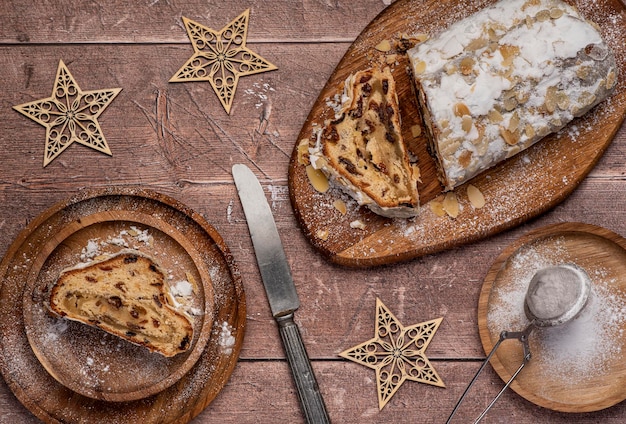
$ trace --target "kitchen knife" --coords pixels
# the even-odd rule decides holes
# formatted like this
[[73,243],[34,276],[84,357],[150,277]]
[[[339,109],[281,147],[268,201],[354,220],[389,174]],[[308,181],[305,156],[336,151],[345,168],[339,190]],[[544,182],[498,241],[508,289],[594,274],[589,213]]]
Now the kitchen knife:
[[303,412],[308,423],[330,423],[329,417],[298,328],[294,321],[294,312],[299,308],[300,303],[273,216],[263,190],[257,178],[249,168],[242,164],[235,164],[232,169],[233,175],[249,228],[259,268],[272,313],[278,325],[281,338],[298,393]]

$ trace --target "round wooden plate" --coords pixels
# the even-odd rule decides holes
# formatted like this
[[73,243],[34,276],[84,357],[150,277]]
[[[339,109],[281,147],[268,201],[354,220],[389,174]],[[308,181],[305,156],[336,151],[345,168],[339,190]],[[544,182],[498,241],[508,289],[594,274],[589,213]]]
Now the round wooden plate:
[[[381,52],[375,47],[386,40],[392,45],[404,35],[428,34],[433,35],[459,20],[483,8],[496,0],[398,0],[382,11],[362,32],[350,47],[335,69],[312,107],[295,143],[289,167],[289,188],[292,205],[304,234],[323,255],[333,262],[352,267],[363,267],[387,264],[430,254],[478,240],[518,225],[552,208],[564,200],[589,173],[610,143],[626,116],[626,47],[622,41],[626,30],[626,7],[618,0],[597,1],[587,0],[572,0],[584,16],[596,22],[617,58],[619,83],[613,97],[583,117],[572,122],[566,128],[475,178],[470,182],[483,193],[487,204],[481,209],[474,209],[468,200],[466,183],[455,190],[461,210],[456,219],[438,215],[431,210],[429,202],[442,200],[442,188],[438,181],[435,164],[427,149],[425,133],[406,69],[408,62],[406,55],[395,51]],[[302,140],[314,142],[316,130],[336,112],[328,105],[350,73],[373,66],[381,61],[392,68],[399,99],[403,138],[418,160],[422,182],[418,184],[422,209],[419,216],[410,220],[382,218],[360,207],[336,188],[322,195],[314,190],[307,176],[305,165],[300,162],[298,147]],[[341,213],[334,205],[335,199],[343,199],[348,205],[347,213]],[[420,136],[414,137],[412,129],[415,125],[422,127]],[[351,225],[355,220],[364,224],[355,229]]]
[[[116,210],[109,207],[105,210],[86,214],[58,229],[56,236],[39,247],[31,267],[24,292],[24,318],[26,334],[34,352],[45,369],[63,385],[82,395],[109,401],[130,401],[153,395],[167,388],[187,373],[200,356],[213,329],[213,291],[209,270],[192,242],[176,228],[178,223],[163,220],[153,215],[135,210]],[[77,322],[51,316],[46,306],[48,290],[63,269],[85,261],[89,246],[95,247],[97,255],[112,254],[126,248],[137,250],[153,257],[165,271],[170,284],[183,281],[192,282],[196,292],[187,301],[186,309],[192,319],[195,334],[187,352],[168,358],[139,346],[127,343],[98,329]],[[128,370],[133,370],[133,378],[128,378]]]
[[[578,318],[561,326],[533,331],[529,339],[532,358],[510,387],[527,400],[543,407],[564,412],[589,412],[607,408],[626,399],[626,339],[622,336],[626,330],[626,239],[604,228],[580,223],[565,223],[545,227],[527,234],[502,252],[486,276],[479,299],[478,316],[479,332],[485,352],[490,353],[502,330],[520,331],[530,323],[523,312],[524,298],[530,280],[536,271],[547,266],[572,262],[586,270],[593,282],[590,299]],[[516,340],[504,341],[490,362],[503,381],[507,381],[522,362],[522,345]]]
[[[228,249],[221,237],[201,216],[173,199],[151,191],[137,188],[110,188],[82,192],[67,201],[57,204],[31,222],[10,246],[0,266],[1,286],[0,291],[0,369],[6,381],[19,400],[39,418],[49,423],[102,422],[186,423],[205,408],[224,386],[236,363],[245,332],[245,298],[239,273]],[[103,254],[127,247],[146,252],[153,256],[170,275],[170,282],[188,281],[194,285],[194,295],[180,300],[193,314],[194,340],[190,351],[167,359],[96,329],[74,322],[49,316],[44,307],[42,288],[55,279],[61,269],[81,261],[81,256],[93,251],[88,246],[97,246],[96,253]],[[233,337],[233,344],[219,343],[229,334]]]

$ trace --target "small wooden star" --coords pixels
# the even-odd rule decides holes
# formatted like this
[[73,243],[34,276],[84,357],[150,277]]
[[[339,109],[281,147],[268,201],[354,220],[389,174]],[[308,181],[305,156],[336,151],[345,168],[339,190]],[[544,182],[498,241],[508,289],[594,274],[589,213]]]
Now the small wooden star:
[[441,322],[441,318],[406,327],[403,326],[378,298],[376,299],[377,319],[375,337],[359,345],[340,353],[342,357],[376,370],[379,409],[383,408],[400,387],[405,380],[409,380],[428,384],[440,387],[446,387],[424,353]]
[[249,8],[219,32],[213,30],[187,18],[182,18],[195,53],[177,72],[170,80],[170,82],[203,81],[209,81],[226,112],[229,114],[239,78],[245,76],[277,69],[277,67],[250,50],[246,47],[247,29],[249,14]]
[[120,88],[89,91],[82,91],[63,62],[59,61],[56,78],[51,97],[15,106],[14,109],[38,123],[46,127],[46,142],[44,155],[43,166],[46,166],[74,142],[79,143],[108,155],[112,155],[97,119],[104,110],[121,90]]

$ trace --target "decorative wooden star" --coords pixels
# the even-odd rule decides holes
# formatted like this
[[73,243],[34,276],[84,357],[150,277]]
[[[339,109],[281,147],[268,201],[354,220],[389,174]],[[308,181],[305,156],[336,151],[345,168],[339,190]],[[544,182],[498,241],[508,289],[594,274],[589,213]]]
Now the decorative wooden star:
[[195,53],[177,72],[170,80],[170,82],[203,81],[209,81],[225,110],[229,115],[239,78],[245,76],[277,69],[277,67],[250,50],[246,47],[247,29],[249,14],[249,8],[219,32],[213,30],[187,18],[182,18]]
[[379,409],[383,408],[400,387],[405,380],[410,380],[440,387],[446,387],[424,353],[443,318],[440,318],[407,327],[403,326],[378,298],[376,299],[377,319],[375,337],[359,345],[340,353],[342,357],[376,370]]
[[46,166],[74,142],[79,143],[108,155],[112,155],[97,119],[104,110],[121,90],[120,88],[89,91],[82,91],[63,62],[59,61],[56,78],[51,97],[15,106],[14,109],[38,123],[46,127],[46,139],[43,166]]

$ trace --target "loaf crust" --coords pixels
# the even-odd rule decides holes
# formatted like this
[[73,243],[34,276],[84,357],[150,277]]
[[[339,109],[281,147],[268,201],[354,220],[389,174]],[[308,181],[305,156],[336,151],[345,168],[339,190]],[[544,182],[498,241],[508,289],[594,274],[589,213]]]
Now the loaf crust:
[[344,83],[342,103],[335,120],[326,123],[323,130],[319,132],[315,146],[310,152],[310,157],[313,167],[321,170],[337,185],[350,195],[361,205],[365,205],[374,212],[383,216],[408,218],[417,215],[419,204],[417,186],[420,170],[409,162],[409,155],[402,137],[399,107],[394,79],[389,69],[370,68],[352,74]]
[[63,270],[50,290],[49,307],[54,314],[98,328],[135,344],[143,346],[166,357],[171,357],[188,350],[193,339],[193,326],[187,317],[170,306],[165,286],[166,277],[164,272],[153,259],[137,251],[126,249],[103,259]]
[[445,190],[452,190],[483,171],[524,150],[550,134],[558,131],[576,117],[581,116],[610,95],[616,85],[617,68],[614,56],[600,34],[596,25],[582,17],[576,9],[561,0],[502,0],[454,24],[431,39],[407,51],[419,101],[430,138],[430,150],[437,161],[440,179]]

